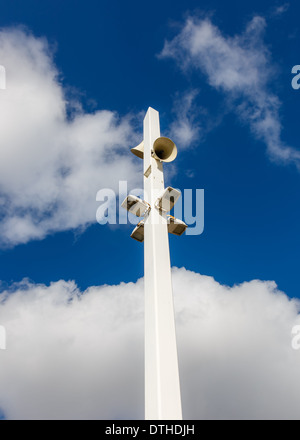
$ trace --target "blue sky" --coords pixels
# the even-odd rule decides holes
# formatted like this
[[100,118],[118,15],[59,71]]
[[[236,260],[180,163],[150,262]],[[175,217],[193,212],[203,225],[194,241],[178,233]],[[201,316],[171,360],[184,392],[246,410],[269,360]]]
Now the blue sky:
[[[96,223],[96,192],[103,187],[117,189],[119,180],[128,180],[129,189],[142,184],[141,164],[129,151],[142,140],[142,120],[149,105],[160,112],[161,135],[171,136],[178,148],[177,160],[166,171],[166,184],[182,189],[205,189],[205,227],[202,235],[170,236],[171,264],[212,278],[222,285],[232,286],[254,280],[273,281],[288,298],[300,298],[299,281],[300,239],[299,227],[300,207],[300,155],[298,119],[300,91],[292,88],[292,67],[300,63],[299,49],[300,39],[299,18],[300,8],[298,2],[270,1],[164,1],[138,2],[75,0],[56,1],[16,0],[11,2],[0,1],[0,64],[7,68],[7,90],[0,90],[2,124],[0,197],[0,270],[1,290],[6,292],[25,278],[35,285],[74,280],[79,290],[84,291],[91,286],[113,285],[135,282],[143,276],[143,246],[130,238],[131,226],[102,226]],[[109,159],[105,155],[106,148],[113,152]]]
[[[205,188],[205,232],[200,236],[171,237],[172,265],[181,266],[213,276],[219,281],[230,285],[255,278],[275,280],[280,288],[290,296],[299,296],[298,280],[299,242],[299,172],[293,164],[272,163],[268,157],[264,143],[253,136],[246,123],[241,123],[233,112],[226,108],[226,96],[208,85],[204,75],[191,68],[184,74],[173,60],[157,58],[166,40],[172,39],[188,15],[200,17],[207,14],[225,36],[240,35],[254,15],[260,15],[267,20],[263,40],[270,53],[268,66],[271,76],[266,89],[281,100],[280,115],[283,142],[298,149],[297,113],[299,93],[291,87],[291,68],[298,63],[297,50],[299,41],[296,4],[290,4],[286,11],[275,15],[275,2],[186,2],[184,8],[180,2],[153,2],[147,9],[138,2],[84,2],[25,2],[16,2],[12,5],[6,2],[1,5],[1,27],[23,25],[36,37],[46,37],[54,51],[54,61],[60,73],[63,86],[78,96],[87,112],[105,108],[122,114],[145,112],[149,105],[161,112],[161,134],[167,133],[174,117],[174,103],[177,95],[182,96],[189,90],[199,90],[194,103],[195,125],[218,123],[201,139],[196,139],[183,152],[178,141],[177,175],[166,182],[180,188]],[[2,280],[9,283],[27,277],[36,282],[48,282],[62,278],[73,279],[84,288],[91,284],[113,283],[136,280],[143,274],[142,247],[128,238],[128,228],[116,229],[95,225],[80,234],[67,231],[1,251],[0,262]],[[203,123],[201,113],[196,110],[200,106],[209,112]],[[193,171],[193,178],[186,178],[183,168]],[[111,260],[117,261],[118,270],[112,269]],[[105,253],[105,258],[98,257],[100,251]],[[141,124],[136,130],[141,133]]]

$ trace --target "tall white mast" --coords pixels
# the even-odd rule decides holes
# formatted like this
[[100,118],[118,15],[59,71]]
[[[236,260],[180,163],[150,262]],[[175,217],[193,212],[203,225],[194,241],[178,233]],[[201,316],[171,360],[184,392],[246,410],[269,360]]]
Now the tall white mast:
[[144,257],[145,299],[145,419],[169,420],[182,419],[182,415],[179,376],[174,317],[169,244],[166,214],[153,207],[159,193],[164,190],[163,163],[155,159],[151,153],[154,141],[160,137],[159,113],[150,107],[144,119],[144,174],[151,165],[151,171],[148,177],[144,176],[144,189],[152,208],[145,222]]
[[[159,113],[155,109],[149,108],[144,120],[143,142],[131,151],[144,161],[144,186],[145,202],[134,196],[128,196],[121,205],[138,216],[145,215],[144,221],[136,227],[131,236],[139,241],[144,241],[145,316],[145,418],[149,420],[178,420],[182,419],[181,401],[174,314],[170,260],[168,232],[181,235],[186,228],[185,223],[167,215],[180,193],[172,188],[164,189],[163,162],[169,162],[175,159],[177,152],[175,144],[168,138],[160,137]],[[167,194],[174,200],[168,204],[168,198],[161,194]]]

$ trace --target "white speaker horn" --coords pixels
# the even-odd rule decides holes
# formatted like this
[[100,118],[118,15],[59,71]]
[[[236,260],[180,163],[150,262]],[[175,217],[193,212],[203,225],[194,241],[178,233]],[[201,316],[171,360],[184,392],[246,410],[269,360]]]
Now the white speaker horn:
[[166,137],[159,137],[154,141],[153,146],[153,154],[154,158],[160,161],[165,162],[170,162],[174,160],[176,158],[177,154],[177,148],[174,142],[170,139]]

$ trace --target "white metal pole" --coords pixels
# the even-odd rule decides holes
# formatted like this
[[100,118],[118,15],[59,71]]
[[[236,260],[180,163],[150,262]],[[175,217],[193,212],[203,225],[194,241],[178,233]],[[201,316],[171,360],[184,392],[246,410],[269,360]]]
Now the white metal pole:
[[182,420],[182,415],[176,339],[173,302],[171,273],[168,234],[166,215],[153,207],[159,192],[164,191],[163,164],[151,155],[153,143],[160,135],[159,113],[155,109],[149,108],[144,120],[144,180],[145,200],[149,202],[152,208],[145,220],[144,235],[145,307],[145,418],[149,420]]

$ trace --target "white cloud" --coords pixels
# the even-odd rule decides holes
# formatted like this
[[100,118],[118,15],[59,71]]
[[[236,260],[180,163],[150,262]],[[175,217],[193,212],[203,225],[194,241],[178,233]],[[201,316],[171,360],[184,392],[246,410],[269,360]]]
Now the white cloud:
[[266,144],[268,152],[271,158],[284,163],[293,162],[300,168],[300,151],[286,145],[281,139],[281,126],[279,110],[281,104],[277,96],[271,91],[269,84],[273,74],[271,56],[262,38],[266,23],[263,17],[256,16],[248,24],[244,33],[232,37],[223,35],[219,29],[207,18],[199,20],[195,18],[188,18],[178,35],[173,40],[165,42],[160,58],[174,58],[183,70],[192,69],[200,70],[206,77],[209,84],[214,88],[224,93],[239,117],[248,124],[255,136]]
[[280,16],[287,12],[290,6],[290,4],[289,3],[285,3],[281,5],[274,8],[272,12],[272,15],[275,16]]
[[[8,419],[66,418],[133,419],[143,418],[143,279],[135,283],[92,287],[83,292],[79,291],[73,282],[59,281],[48,286],[31,284],[25,281],[0,295],[0,323],[5,326],[7,334],[7,350],[0,350],[0,406]],[[299,322],[300,300],[290,299],[276,288],[275,283],[256,280],[230,288],[219,284],[211,278],[182,269],[173,269],[173,278],[179,359],[184,417],[188,419],[265,418],[300,418],[300,351],[292,350],[292,327]]]
[[[103,110],[92,113],[83,112],[80,101],[67,102],[66,95],[46,39],[37,38],[22,29],[5,29],[0,32],[0,60],[6,69],[6,90],[0,90],[0,122],[1,138],[0,161],[0,244],[5,245],[12,245],[26,242],[32,239],[40,239],[52,232],[87,226],[96,219],[96,194],[99,189],[108,187],[117,190],[119,180],[128,180],[129,184],[136,186],[135,175],[135,165],[128,153],[130,144],[134,145],[136,140],[130,115],[120,118],[115,112]],[[118,160],[114,159],[118,152]]]
[[170,128],[170,136],[181,148],[185,148],[189,147],[199,141],[201,137],[202,128],[200,125],[198,117],[200,112],[195,103],[195,99],[199,92],[195,89],[193,89],[180,96],[177,95],[175,100],[174,105],[175,120],[171,123]]

